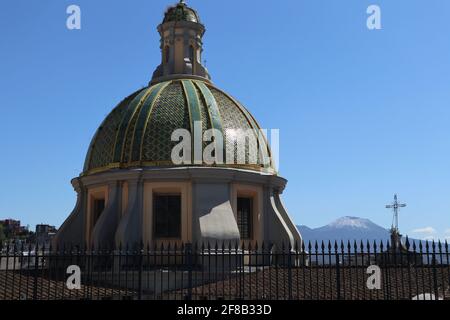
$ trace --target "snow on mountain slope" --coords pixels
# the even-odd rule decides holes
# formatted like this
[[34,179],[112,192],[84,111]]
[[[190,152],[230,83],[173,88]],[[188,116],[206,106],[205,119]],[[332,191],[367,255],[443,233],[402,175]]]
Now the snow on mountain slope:
[[366,219],[355,217],[347,216],[338,219],[325,226],[313,229],[306,226],[297,226],[305,241],[305,242],[324,241],[326,242],[331,241],[339,241],[343,240],[345,242],[349,241],[353,242],[355,240],[359,242],[360,240],[381,241],[379,240],[387,241],[390,237],[389,230],[382,227],[374,223],[368,219]]

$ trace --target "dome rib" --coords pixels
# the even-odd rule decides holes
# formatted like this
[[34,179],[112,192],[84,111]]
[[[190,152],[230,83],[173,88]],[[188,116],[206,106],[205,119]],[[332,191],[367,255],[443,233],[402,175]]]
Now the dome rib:
[[202,121],[200,105],[199,98],[197,94],[196,90],[193,84],[190,80],[182,80],[182,83],[184,90],[185,95],[187,99],[188,106],[190,118],[191,128],[191,132],[195,127],[195,122],[200,121]]
[[[157,99],[161,93],[171,82],[166,82],[157,84],[153,87],[151,93],[147,96],[145,101],[140,111],[134,131],[133,136],[132,143],[130,151],[132,153],[129,158],[131,162],[138,161],[142,158],[142,154],[143,144],[142,146],[143,136],[145,133],[151,113]],[[138,148],[134,146],[140,146]]]
[[152,88],[148,88],[140,92],[133,100],[128,106],[128,108],[123,118],[117,133],[115,142],[113,159],[111,160],[115,163],[121,163],[123,160],[123,154],[125,143],[125,141],[131,122],[137,111],[138,107],[140,107],[142,103],[146,96],[150,93]]
[[158,166],[160,165],[169,166],[173,163],[168,161],[171,159],[171,153],[173,146],[177,143],[171,142],[171,136],[174,130],[179,129],[187,129],[190,133],[190,118],[185,95],[182,85],[180,81],[172,81],[170,85],[162,92],[159,98],[156,102],[149,120],[147,128],[143,136],[142,144],[143,146],[141,164],[148,165],[148,164]]
[[213,128],[219,130],[223,135],[223,128],[222,126],[220,113],[218,108],[217,103],[213,95],[209,89],[203,82],[195,81],[194,82],[195,84],[202,94],[203,97],[206,103],[207,108],[211,123],[211,124]]
[[[245,117],[253,130],[257,130],[258,131],[258,133],[261,128],[249,111],[238,101],[233,97],[220,89],[213,87],[220,92],[232,101],[238,108]],[[271,151],[270,150],[266,135],[263,134],[263,139],[262,143],[264,144],[263,149],[267,150],[270,161],[269,166],[272,165]],[[257,135],[256,137],[257,141],[259,141],[259,137]],[[258,152],[258,156],[259,154],[261,152]]]
[[[224,132],[222,124],[222,121],[217,102],[214,96],[207,86],[203,82],[197,81],[193,81],[196,86],[200,91],[205,102],[210,121],[212,128],[218,130],[224,138]],[[226,153],[226,148],[225,141],[222,141],[223,147],[223,155],[227,154]]]
[[195,164],[200,164],[202,163],[197,163],[196,159],[195,150],[195,139],[197,139],[196,133],[198,135],[197,129],[194,123],[198,122],[202,123],[203,119],[202,120],[202,115],[199,98],[195,87],[192,81],[188,80],[182,80],[182,83],[184,90],[185,95],[187,99],[187,103],[189,111],[190,120],[191,128],[191,132],[195,132],[191,142],[192,144],[191,161]]
[[[107,160],[109,164],[113,156],[115,140],[115,138],[117,131],[116,125],[119,126],[122,120],[122,109],[126,108],[130,103],[139,93],[146,89],[140,89],[135,92],[124,99],[116,106],[104,120],[94,135],[90,144],[84,165],[83,170],[85,172],[89,171],[92,166],[98,166],[100,165],[95,165],[95,161],[94,157],[99,151],[97,147],[98,141],[103,140],[101,135],[105,135],[114,134],[114,139],[113,144],[110,151],[107,156],[108,158]],[[118,120],[117,125],[115,122],[116,114],[118,114]],[[109,130],[110,132],[104,133]],[[94,160],[94,165],[92,163]]]

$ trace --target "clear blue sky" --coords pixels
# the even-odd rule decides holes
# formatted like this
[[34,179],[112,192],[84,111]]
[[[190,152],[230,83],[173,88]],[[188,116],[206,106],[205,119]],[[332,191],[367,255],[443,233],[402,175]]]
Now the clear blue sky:
[[[381,225],[390,227],[391,213],[384,208],[396,192],[408,205],[400,217],[401,230],[419,238],[433,233],[413,234],[413,230],[432,226],[436,231],[435,236],[445,237],[450,224],[450,0],[328,0],[228,1],[190,0],[189,4],[198,10],[207,28],[205,39],[205,58],[215,84],[235,96],[252,111],[264,128],[279,128],[281,133],[281,174],[289,180],[284,196],[285,202],[296,223],[317,227],[345,215],[366,217]],[[31,225],[42,222],[60,225],[73,209],[76,198],[69,181],[81,172],[88,145],[96,129],[107,114],[126,95],[147,84],[159,60],[159,36],[155,30],[166,7],[176,0],[130,0],[126,1],[86,0],[44,0],[40,1],[3,0],[0,11],[0,106],[1,110],[0,143],[0,218],[13,217]],[[66,30],[66,7],[71,4],[80,5],[82,12],[82,31]],[[366,9],[371,4],[378,4],[382,11],[382,31],[369,31],[366,26]]]

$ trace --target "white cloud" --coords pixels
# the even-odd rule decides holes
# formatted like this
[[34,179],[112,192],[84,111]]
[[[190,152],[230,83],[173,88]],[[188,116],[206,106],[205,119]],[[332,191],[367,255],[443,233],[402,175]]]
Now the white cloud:
[[450,236],[450,228],[449,228],[445,230],[445,234]]
[[412,233],[421,234],[425,234],[430,236],[436,234],[437,232],[434,228],[430,227],[425,227],[423,228],[414,229],[412,232]]

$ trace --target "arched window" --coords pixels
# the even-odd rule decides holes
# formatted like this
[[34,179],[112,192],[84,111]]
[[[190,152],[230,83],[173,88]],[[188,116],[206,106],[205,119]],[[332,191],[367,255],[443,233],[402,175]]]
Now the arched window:
[[191,45],[189,49],[189,57],[191,62],[193,63],[195,60],[194,61],[195,57],[195,50],[193,46]]
[[168,46],[166,46],[164,50],[164,57],[165,63],[168,63],[170,58],[170,47]]

